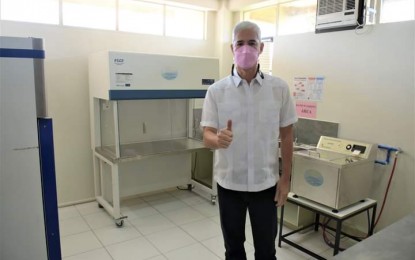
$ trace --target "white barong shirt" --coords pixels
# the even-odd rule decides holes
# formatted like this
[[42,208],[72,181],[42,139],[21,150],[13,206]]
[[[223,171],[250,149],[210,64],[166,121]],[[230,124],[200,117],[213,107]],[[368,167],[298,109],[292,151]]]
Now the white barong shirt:
[[213,127],[219,130],[226,128],[228,119],[232,120],[233,141],[227,149],[216,149],[214,157],[214,177],[216,182],[223,187],[231,190],[255,192],[264,190],[275,185],[279,178],[279,154],[278,148],[279,128],[289,126],[297,121],[296,110],[290,94],[289,88],[286,82],[279,78],[264,74],[262,78],[259,72],[249,85],[246,80],[241,79],[235,69],[233,74],[215,83],[208,88],[204,102],[201,123],[201,127]]

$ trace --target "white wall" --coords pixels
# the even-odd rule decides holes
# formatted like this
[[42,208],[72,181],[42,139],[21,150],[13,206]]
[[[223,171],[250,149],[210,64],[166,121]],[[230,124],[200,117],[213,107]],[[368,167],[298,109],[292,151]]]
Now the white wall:
[[[292,88],[294,76],[325,76],[323,100],[317,103],[317,119],[339,122],[339,137],[390,145],[401,148],[403,152],[399,157],[394,177],[392,181],[387,201],[382,217],[379,222],[378,228],[388,225],[415,209],[415,120],[414,41],[415,21],[407,22],[375,25],[375,27],[367,27],[364,34],[358,35],[353,31],[348,31],[318,34],[310,33],[276,37],[273,68],[273,72],[287,81]],[[379,211],[393,164],[386,166],[376,166],[375,177],[372,190],[372,198],[377,200],[379,204]]]
[[[6,36],[35,37],[43,38],[46,52],[45,71],[48,111],[48,115],[54,119],[54,136],[58,200],[58,204],[63,205],[87,200],[94,197],[92,152],[90,148],[88,70],[88,54],[102,50],[119,50],[192,56],[215,57],[215,44],[216,16],[214,12],[209,12],[207,40],[193,40],[99,30],[17,22],[5,21],[0,21],[1,35]],[[170,173],[169,181],[174,179],[175,174],[182,179],[184,173],[174,167],[169,168],[175,170]],[[129,195],[123,192],[122,195]]]

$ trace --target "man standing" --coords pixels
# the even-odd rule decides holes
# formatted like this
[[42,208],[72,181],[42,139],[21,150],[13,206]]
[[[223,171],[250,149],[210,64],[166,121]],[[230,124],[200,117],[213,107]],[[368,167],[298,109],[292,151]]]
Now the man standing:
[[[232,68],[231,75],[210,86],[207,92],[204,104],[201,125],[203,129],[204,145],[209,148],[215,149],[214,174],[217,184],[221,225],[226,249],[225,255],[227,260],[243,260],[247,258],[244,247],[246,213],[249,212],[253,236],[256,260],[276,260],[275,240],[277,235],[277,206],[281,206],[286,202],[290,184],[291,166],[293,147],[293,130],[292,126],[297,120],[294,105],[290,96],[288,85],[279,78],[263,74],[259,69],[258,58],[262,52],[264,45],[261,41],[261,35],[260,28],[252,22],[244,21],[237,24],[233,31],[233,41],[231,48],[236,66]],[[279,138],[281,139],[282,175],[279,177],[279,156],[278,152]]]

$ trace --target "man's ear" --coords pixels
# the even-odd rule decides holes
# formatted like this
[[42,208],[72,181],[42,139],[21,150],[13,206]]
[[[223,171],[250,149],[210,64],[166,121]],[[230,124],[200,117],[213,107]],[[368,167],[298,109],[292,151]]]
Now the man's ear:
[[258,54],[262,54],[264,48],[264,44],[265,43],[261,42],[260,47],[260,53]]
[[233,54],[234,54],[233,44],[230,44],[230,48]]

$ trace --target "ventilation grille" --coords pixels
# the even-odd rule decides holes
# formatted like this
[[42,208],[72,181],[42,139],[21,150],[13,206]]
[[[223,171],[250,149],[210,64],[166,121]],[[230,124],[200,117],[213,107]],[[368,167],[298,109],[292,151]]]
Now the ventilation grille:
[[345,10],[354,10],[355,8],[355,0],[346,0],[346,5]]
[[319,6],[318,15],[324,15],[333,13],[342,12],[344,11],[344,3],[346,4],[345,9],[346,10],[354,10],[355,8],[355,0],[320,0],[319,2]]

